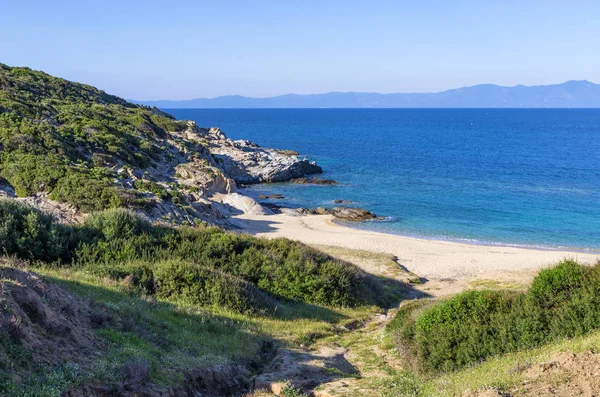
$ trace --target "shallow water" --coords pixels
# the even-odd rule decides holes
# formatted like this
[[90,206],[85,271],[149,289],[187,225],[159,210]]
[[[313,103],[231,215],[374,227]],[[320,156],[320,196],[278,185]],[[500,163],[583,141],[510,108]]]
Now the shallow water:
[[600,249],[600,110],[596,109],[187,109],[169,110],[175,117],[196,120],[200,126],[218,126],[233,139],[248,139],[266,147],[293,149],[317,161],[326,171],[322,177],[336,179],[340,186],[314,186],[283,184],[253,186],[247,190],[252,195],[282,193],[287,199],[273,201],[292,206],[333,206],[333,199],[351,200],[353,205],[368,208],[387,221],[365,222],[358,227],[398,234],[445,239],[532,246]]

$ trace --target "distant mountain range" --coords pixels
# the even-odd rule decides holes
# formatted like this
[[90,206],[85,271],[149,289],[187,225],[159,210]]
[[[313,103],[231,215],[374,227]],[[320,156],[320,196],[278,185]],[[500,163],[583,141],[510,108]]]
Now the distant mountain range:
[[236,95],[175,101],[168,100],[146,101],[131,101],[135,103],[166,109],[171,108],[600,108],[600,84],[584,81],[570,81],[560,84],[540,86],[522,86],[506,87],[490,84],[486,84],[449,90],[437,93],[397,93],[391,94],[348,92],[335,92],[307,95],[290,94],[265,98],[255,98]]

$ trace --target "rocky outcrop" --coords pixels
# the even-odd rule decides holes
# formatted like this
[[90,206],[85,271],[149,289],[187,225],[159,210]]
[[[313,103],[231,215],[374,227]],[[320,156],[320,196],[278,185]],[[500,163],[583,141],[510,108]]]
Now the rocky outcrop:
[[[321,167],[305,159],[300,159],[295,151],[261,148],[255,143],[245,140],[232,141],[218,128],[200,128],[192,121],[187,121],[185,130],[168,132],[160,155],[153,159],[148,168],[135,168],[118,160],[97,155],[97,162],[115,171],[114,183],[133,210],[150,221],[163,224],[195,224],[202,221],[227,227],[231,225],[227,217],[244,213],[264,215],[273,212],[252,199],[236,193],[238,184],[248,184],[266,182],[283,182],[292,180],[296,183],[334,184],[336,182],[305,177],[322,171]],[[71,205],[50,200],[47,193],[41,192],[29,197],[18,198],[8,182],[0,178],[0,196],[10,197],[24,201],[45,212],[52,214],[60,223],[81,223],[86,215]],[[282,195],[270,195],[269,199],[282,199]]]
[[175,175],[181,184],[198,188],[201,194],[228,193],[234,193],[237,189],[236,184],[234,180],[225,175],[221,169],[215,167],[207,166],[199,162],[181,164],[177,166]]
[[20,198],[16,196],[15,190],[6,182],[0,181],[0,198],[10,198],[24,202],[40,210],[53,216],[58,223],[69,224],[79,223],[84,219],[85,215],[80,213],[75,207],[67,203],[63,203],[48,199],[48,194],[43,192],[34,194],[33,196],[24,197]]
[[336,207],[331,210],[331,214],[335,217],[339,219],[347,220],[352,221],[361,221],[378,218],[377,216],[368,210],[360,208],[344,207]]
[[322,172],[322,168],[306,159],[300,159],[297,154],[293,154],[289,151],[262,148],[252,142],[243,140],[233,141],[226,137],[219,128],[204,129],[196,128],[197,137],[207,143],[208,148],[219,167],[238,184],[250,184],[266,182],[285,182],[292,179]]

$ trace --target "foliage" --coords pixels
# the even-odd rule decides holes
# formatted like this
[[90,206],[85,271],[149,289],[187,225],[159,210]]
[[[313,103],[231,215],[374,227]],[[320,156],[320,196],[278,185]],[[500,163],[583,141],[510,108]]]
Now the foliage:
[[224,308],[239,312],[272,312],[275,307],[273,300],[268,298],[265,294],[253,285],[236,277],[205,267],[199,266],[181,261],[171,260],[155,264],[153,274],[159,297],[168,298],[176,298],[190,304],[196,304],[204,306],[212,306]]
[[24,259],[37,259],[50,261],[60,259],[69,260],[74,252],[77,241],[74,230],[54,223],[51,217],[27,205],[11,199],[0,199],[0,250],[5,254],[15,255]]
[[117,208],[124,204],[124,198],[110,180],[106,179],[91,179],[84,174],[78,173],[71,173],[58,181],[50,196],[51,199],[64,202],[69,202],[83,212],[88,212],[97,211],[108,208]]
[[137,190],[150,192],[154,194],[158,197],[164,200],[170,197],[169,193],[166,191],[164,187],[155,182],[139,180],[134,180],[134,186]]
[[427,370],[452,370],[479,362],[491,356],[530,348],[545,344],[562,337],[575,337],[600,328],[600,264],[590,267],[582,265],[573,260],[564,260],[552,268],[542,270],[538,275],[527,292],[519,294],[494,291],[467,291],[425,309],[414,318],[410,313],[414,307],[399,311],[397,318],[390,326],[400,344],[410,347],[417,361]]
[[19,384],[14,383],[10,378],[4,380],[0,380],[0,394],[13,397],[58,397],[62,396],[65,390],[81,383],[82,379],[78,367],[67,363],[51,371],[47,371],[30,375]]
[[24,258],[47,261],[62,260],[63,264],[84,267],[97,274],[120,278],[139,276],[139,269],[146,269],[145,280],[154,279],[156,290],[147,286],[144,292],[166,297],[176,296],[203,305],[223,305],[239,311],[263,310],[271,307],[263,291],[279,298],[328,306],[349,307],[365,304],[387,305],[381,285],[354,266],[334,259],[299,243],[284,239],[263,240],[243,235],[225,232],[215,227],[193,228],[169,228],[153,226],[127,210],[121,209],[108,210],[90,215],[82,227],[68,227],[55,224],[49,217],[25,205],[4,199],[0,204],[0,239],[6,253]]
[[12,185],[19,196],[28,196],[38,192],[52,192],[55,199],[69,202],[87,212],[116,206],[120,204],[119,191],[113,186],[119,183],[96,173],[95,166],[108,170],[116,165],[146,168],[159,158],[168,131],[181,131],[186,128],[186,124],[159,110],[133,104],[87,85],[71,82],[26,68],[15,68],[0,64],[0,175]]

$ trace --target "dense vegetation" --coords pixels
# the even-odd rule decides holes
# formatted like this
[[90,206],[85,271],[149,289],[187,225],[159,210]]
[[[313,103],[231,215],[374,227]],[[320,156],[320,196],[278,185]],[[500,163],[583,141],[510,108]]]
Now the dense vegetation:
[[229,233],[213,227],[191,228],[174,228],[154,226],[123,209],[108,210],[89,216],[83,226],[78,227],[55,224],[50,217],[24,204],[8,199],[0,200],[0,245],[5,253],[26,259],[85,269],[96,275],[121,280],[126,279],[142,293],[166,298],[175,297],[200,305],[216,305],[234,310],[270,313],[276,308],[275,298],[332,306],[350,307],[362,304],[386,305],[385,298],[379,285],[356,267],[333,259],[301,244],[284,239],[263,240],[244,235]]
[[491,356],[536,347],[560,338],[583,335],[600,328],[600,263],[592,267],[582,265],[573,260],[564,260],[555,267],[543,270],[539,273],[526,293],[516,293],[496,291],[467,291],[442,302],[424,308],[424,303],[415,303],[400,310],[390,327],[402,347],[410,352],[422,369],[433,371],[447,371],[477,363]]
[[18,196],[27,196],[39,192],[49,192],[52,199],[69,202],[85,212],[121,206],[135,202],[135,189],[120,182],[114,169],[123,166],[145,168],[161,158],[165,149],[164,140],[168,131],[180,131],[186,128],[185,124],[158,110],[136,105],[87,85],[71,82],[26,68],[9,67],[0,63],[0,184],[3,178],[14,188]]

